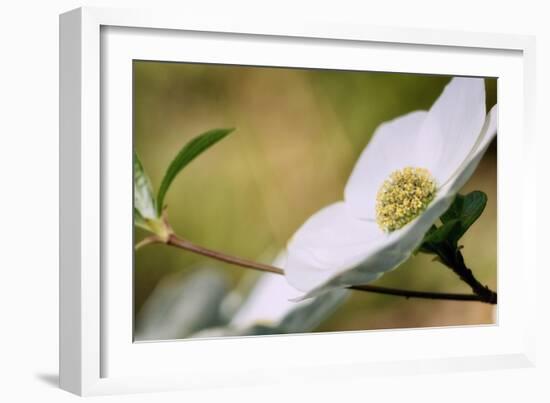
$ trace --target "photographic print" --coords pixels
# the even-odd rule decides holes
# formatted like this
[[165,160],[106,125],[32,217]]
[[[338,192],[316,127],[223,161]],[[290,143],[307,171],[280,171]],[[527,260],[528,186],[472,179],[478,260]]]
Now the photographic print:
[[497,79],[399,73],[159,62],[135,60],[133,64],[134,278],[134,337],[136,341],[164,340],[495,324],[497,293]]

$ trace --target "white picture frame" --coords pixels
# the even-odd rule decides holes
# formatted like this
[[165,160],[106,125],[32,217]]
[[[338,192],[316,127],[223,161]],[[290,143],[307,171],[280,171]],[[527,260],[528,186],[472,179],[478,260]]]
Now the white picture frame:
[[[533,186],[534,161],[525,158],[533,140],[534,66],[534,39],[527,36],[341,25],[324,22],[302,24],[286,21],[211,20],[146,10],[121,10],[83,7],[60,16],[60,386],[78,395],[91,395],[278,383],[344,379],[384,374],[389,375],[533,367],[535,360],[535,256],[529,253],[527,234],[536,233],[534,212],[529,209],[529,192],[514,193],[514,188]],[[131,61],[135,59],[206,62],[295,67],[319,67],[498,77],[499,127],[499,179],[499,199],[498,222],[499,227],[498,320],[495,326],[419,329],[144,343],[132,342],[131,277],[132,261],[131,214],[131,149]],[[118,248],[109,247],[115,238]],[[108,270],[116,264],[121,270]]]

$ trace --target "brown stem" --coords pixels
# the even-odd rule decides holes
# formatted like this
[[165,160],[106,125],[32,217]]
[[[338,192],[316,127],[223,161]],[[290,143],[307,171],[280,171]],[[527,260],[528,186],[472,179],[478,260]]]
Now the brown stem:
[[478,296],[488,303],[495,304],[497,303],[497,293],[493,291],[487,286],[479,282],[475,277],[471,269],[466,266],[463,256],[459,248],[455,251],[451,248],[450,252],[445,255],[439,255],[445,265],[447,265],[454,273],[458,275],[461,280],[470,286],[474,294]]
[[[231,264],[261,271],[283,275],[284,271],[281,269],[270,265],[264,264],[241,258],[232,256],[197,245],[187,240],[181,239],[176,234],[171,234],[166,242],[167,245],[176,247],[198,254]],[[401,296],[407,298],[416,298],[463,301],[475,301],[496,304],[496,298],[489,298],[485,295],[445,293],[419,291],[396,289],[378,286],[368,285],[351,286],[350,289],[394,296]]]
[[209,249],[199,245],[194,244],[187,240],[182,239],[173,234],[168,239],[167,244],[176,247],[221,261],[239,266],[277,274],[284,274],[283,270],[279,268],[245,259],[224,254],[220,252]]

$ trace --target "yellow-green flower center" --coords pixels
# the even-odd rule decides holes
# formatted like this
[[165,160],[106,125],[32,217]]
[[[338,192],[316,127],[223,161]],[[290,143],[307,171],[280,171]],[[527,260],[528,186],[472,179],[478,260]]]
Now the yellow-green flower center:
[[419,215],[429,204],[435,196],[436,192],[436,184],[434,179],[428,170],[421,168],[407,167],[403,169],[395,171],[384,182],[377,193],[376,206],[376,220],[381,229],[387,232],[390,232],[401,228]]

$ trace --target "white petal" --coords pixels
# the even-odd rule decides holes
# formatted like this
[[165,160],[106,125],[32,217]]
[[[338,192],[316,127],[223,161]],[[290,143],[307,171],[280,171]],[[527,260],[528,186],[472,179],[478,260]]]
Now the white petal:
[[416,153],[421,155],[423,163],[421,167],[429,169],[440,185],[446,182],[470,154],[479,138],[485,119],[485,91],[484,80],[480,78],[464,78],[458,77],[451,80],[429,111],[419,134]]
[[[267,273],[261,276],[250,293],[246,301],[239,309],[230,322],[229,329],[238,329],[235,335],[246,334],[254,325],[283,326],[280,330],[285,333],[290,332],[308,331],[315,327],[318,322],[343,302],[348,294],[348,292],[341,290],[321,299],[312,299],[305,301],[296,301],[303,293],[288,284],[284,276]],[[284,267],[287,255],[282,251],[272,264],[277,267]]]
[[[387,235],[380,230],[375,222],[356,219],[343,202],[338,202],[323,209],[311,216],[294,235],[287,247],[287,260],[284,268],[286,278],[292,286],[303,291],[307,291],[323,283],[340,272],[361,262],[369,251],[377,246]],[[372,280],[372,274],[363,279],[367,282]]]
[[374,219],[376,194],[384,180],[394,171],[409,166],[421,166],[421,160],[415,152],[418,133],[427,115],[426,111],[416,111],[384,123],[377,128],[372,138],[360,156],[355,165],[351,175],[347,182],[344,194],[346,202],[353,210],[355,215],[361,218]]
[[476,146],[476,148],[452,177],[451,177],[446,186],[449,187],[449,191],[456,193],[463,187],[474,172],[494,137],[495,137],[497,131],[498,117],[498,105],[495,105],[487,115],[480,140]]
[[233,318],[230,325],[239,328],[245,328],[259,323],[275,325],[291,311],[303,303],[290,301],[301,295],[299,291],[289,285],[284,276],[273,274],[264,274],[258,281],[246,301]]

